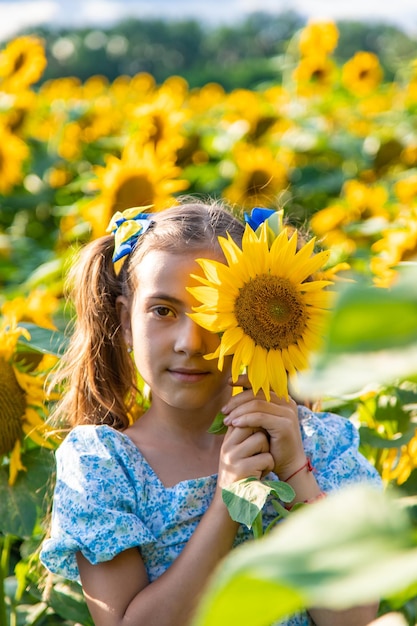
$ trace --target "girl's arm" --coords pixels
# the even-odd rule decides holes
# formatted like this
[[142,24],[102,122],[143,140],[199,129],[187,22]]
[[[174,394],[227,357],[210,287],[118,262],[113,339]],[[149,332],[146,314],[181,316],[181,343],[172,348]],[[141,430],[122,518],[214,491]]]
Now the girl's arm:
[[[291,399],[286,401],[271,394],[271,401],[267,402],[261,393],[255,398],[251,390],[247,389],[249,382],[245,376],[241,376],[237,384],[245,385],[247,390],[232,397],[229,401],[227,406],[222,409],[226,416],[225,423],[238,428],[259,427],[268,432],[271,453],[274,460],[274,472],[283,480],[292,486],[296,495],[291,504],[303,502],[312,502],[322,494],[313,472],[309,470],[306,463],[307,459],[304,451],[298,417],[297,404]],[[378,603],[339,611],[316,608],[308,611],[316,626],[364,626],[376,618],[378,607]]]
[[138,549],[130,548],[109,561],[94,566],[78,552],[77,557],[82,585],[88,606],[96,626],[186,626],[189,622],[209,577],[220,561],[232,548],[238,526],[230,517],[221,497],[221,488],[233,481],[250,476],[260,477],[273,468],[273,461],[268,449],[268,441],[264,433],[256,429],[231,429],[226,434],[222,448],[217,489],[212,502],[184,549],[167,571],[154,582],[149,583],[144,565]]

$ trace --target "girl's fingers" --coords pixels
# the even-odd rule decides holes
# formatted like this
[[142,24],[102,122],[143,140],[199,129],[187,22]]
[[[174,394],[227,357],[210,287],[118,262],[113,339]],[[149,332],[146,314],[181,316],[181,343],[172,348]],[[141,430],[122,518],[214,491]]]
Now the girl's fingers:
[[234,426],[253,428],[263,427],[268,429],[268,425],[272,426],[277,425],[276,418],[283,418],[292,420],[298,423],[298,412],[296,407],[289,404],[282,404],[278,405],[273,403],[260,401],[254,398],[242,404],[237,405],[226,414],[223,422],[227,426],[231,425]]

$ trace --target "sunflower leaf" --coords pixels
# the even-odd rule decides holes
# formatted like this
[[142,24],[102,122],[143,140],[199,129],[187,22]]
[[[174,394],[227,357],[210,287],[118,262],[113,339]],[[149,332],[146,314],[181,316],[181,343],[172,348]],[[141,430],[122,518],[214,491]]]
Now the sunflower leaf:
[[245,525],[249,528],[253,527],[269,496],[273,495],[285,502],[289,502],[293,499],[295,494],[292,488],[288,485],[280,481],[261,481],[253,477],[249,477],[232,483],[228,488],[222,490],[222,498],[228,508],[229,513],[233,520]]
[[209,426],[208,432],[212,434],[225,434],[227,431],[227,427],[224,423],[224,421],[225,415],[221,412],[219,412],[216,416],[213,422],[210,427]]
[[290,616],[298,611],[317,606],[337,611],[377,601],[382,597],[412,589],[417,579],[417,544],[411,522],[402,505],[393,498],[366,485],[357,485],[346,488],[311,506],[305,506],[273,530],[261,541],[249,542],[235,549],[223,562],[205,593],[193,622],[193,626],[215,626],[222,624],[245,626],[263,626]]
[[19,326],[28,330],[30,334],[30,340],[25,339],[23,336],[19,338],[17,345],[17,352],[36,352],[44,354],[51,354],[58,357],[62,356],[67,344],[67,339],[63,333],[29,323],[19,323]]

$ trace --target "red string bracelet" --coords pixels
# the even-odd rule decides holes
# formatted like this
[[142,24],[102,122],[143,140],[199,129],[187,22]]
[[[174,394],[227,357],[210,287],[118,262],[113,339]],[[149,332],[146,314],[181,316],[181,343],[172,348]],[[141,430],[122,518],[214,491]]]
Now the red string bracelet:
[[305,463],[282,482],[287,482],[297,474],[303,470],[303,469],[307,468],[307,471],[310,472],[314,469],[309,458],[307,457]]
[[306,504],[310,504],[316,502],[316,501],[321,499],[326,498],[326,493],[322,492],[321,491],[318,495],[312,498],[303,501],[305,502],[302,503]]
[[295,503],[297,504],[290,505],[285,506],[286,510],[290,511],[298,504],[311,504],[321,499],[326,498],[327,494],[321,491],[320,490],[319,494],[309,499],[307,499],[301,502]]

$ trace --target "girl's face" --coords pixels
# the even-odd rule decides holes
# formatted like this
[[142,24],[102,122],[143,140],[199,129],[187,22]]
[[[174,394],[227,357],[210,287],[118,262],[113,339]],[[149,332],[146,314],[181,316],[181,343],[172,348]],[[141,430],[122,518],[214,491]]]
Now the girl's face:
[[213,252],[195,250],[178,254],[154,249],[147,253],[136,269],[137,288],[131,303],[123,297],[119,298],[121,323],[126,344],[133,347],[137,369],[152,391],[152,407],[161,410],[165,408],[204,412],[214,416],[230,396],[231,389],[227,382],[230,375],[231,357],[225,360],[223,371],[219,372],[217,360],[205,360],[204,355],[213,352],[219,344],[219,336],[202,328],[187,316],[198,303],[185,288],[194,285],[190,273],[201,274],[201,270],[194,258],[200,257],[213,258]]

